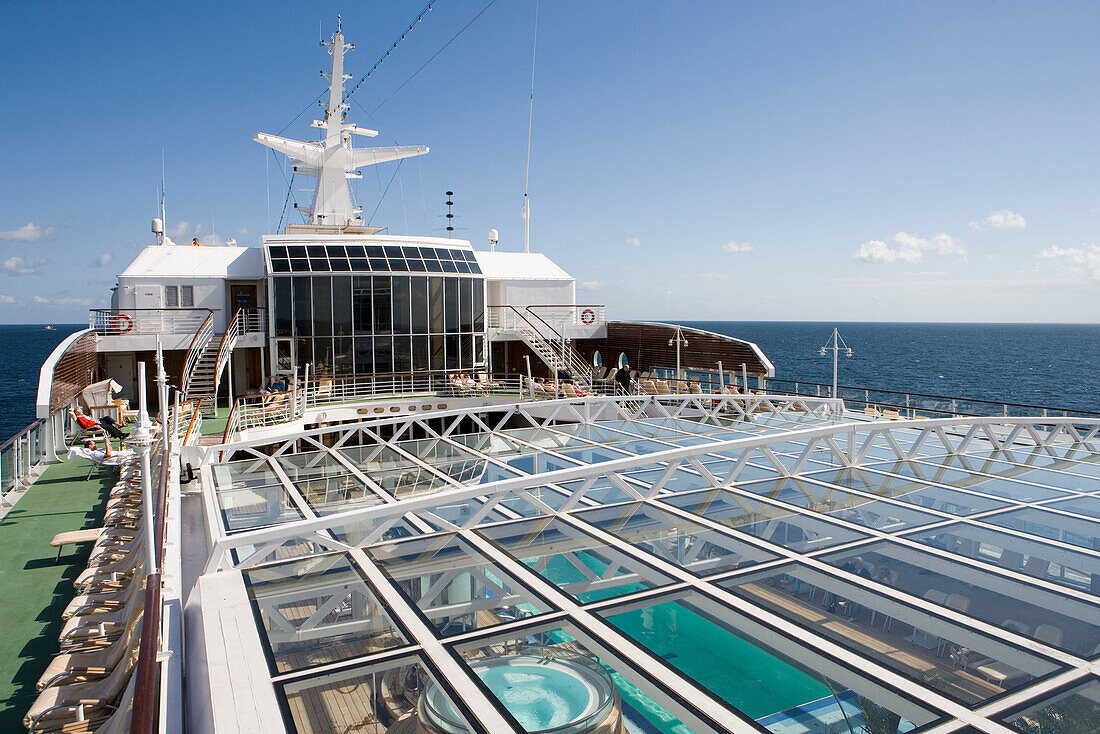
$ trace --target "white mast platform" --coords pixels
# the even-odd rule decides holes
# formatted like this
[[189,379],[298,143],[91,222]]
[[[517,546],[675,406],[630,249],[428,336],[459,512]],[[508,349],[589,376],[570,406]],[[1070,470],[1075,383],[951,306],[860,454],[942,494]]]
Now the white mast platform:
[[351,144],[351,135],[374,137],[378,132],[345,122],[348,105],[344,97],[343,82],[352,77],[344,74],[343,58],[345,51],[353,49],[355,45],[346,43],[339,25],[330,42],[322,42],[332,56],[328,102],[323,120],[314,120],[311,124],[326,131],[323,141],[305,142],[262,133],[253,136],[256,142],[287,155],[295,161],[294,171],[298,174],[318,178],[309,213],[309,225],[341,228],[363,226],[362,208],[353,206],[347,179],[362,177],[357,168],[429,153],[429,146],[401,146],[354,149]]

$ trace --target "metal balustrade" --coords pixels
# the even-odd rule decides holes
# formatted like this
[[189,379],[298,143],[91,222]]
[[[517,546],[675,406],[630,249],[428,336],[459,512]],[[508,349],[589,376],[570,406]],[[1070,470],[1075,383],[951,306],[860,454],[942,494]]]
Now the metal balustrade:
[[193,334],[213,312],[210,308],[137,308],[135,309],[93,309],[89,311],[89,327],[99,336],[151,335],[176,335]]

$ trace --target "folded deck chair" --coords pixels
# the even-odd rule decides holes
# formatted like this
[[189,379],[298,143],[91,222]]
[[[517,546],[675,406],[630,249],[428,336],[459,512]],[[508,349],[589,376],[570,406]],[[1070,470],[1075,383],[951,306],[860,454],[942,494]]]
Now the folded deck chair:
[[104,466],[119,466],[128,459],[133,456],[133,451],[128,449],[116,452],[110,457],[105,457],[98,450],[93,451],[83,447],[77,447],[75,446],[68,449],[67,458],[83,458]]
[[111,714],[112,706],[119,701],[128,684],[138,656],[138,651],[136,647],[120,661],[109,676],[100,680],[77,684],[49,687],[42,691],[23,719],[23,723],[30,732],[40,731],[47,727],[58,730],[65,721],[106,721]]
[[67,685],[84,682],[105,677],[111,673],[140,640],[142,625],[141,614],[122,636],[106,646],[92,652],[62,654],[54,657],[35,685],[39,691],[52,686]]
[[89,415],[97,421],[105,415],[110,415],[117,423],[123,423],[123,418],[120,405],[114,402],[114,394],[122,391],[122,386],[110,378],[89,385],[81,391],[81,395],[89,411]]

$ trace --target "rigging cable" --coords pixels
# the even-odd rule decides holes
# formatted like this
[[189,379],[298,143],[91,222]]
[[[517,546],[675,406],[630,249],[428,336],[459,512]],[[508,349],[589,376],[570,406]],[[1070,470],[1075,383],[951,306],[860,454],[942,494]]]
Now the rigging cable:
[[410,23],[397,39],[385,53],[365,75],[361,77],[352,89],[344,94],[342,102],[346,103],[350,98],[360,87],[383,63],[398,45],[406,36],[423,18],[432,8],[435,0],[431,1],[418,14],[415,20]]
[[405,159],[400,159],[397,166],[380,198],[370,218],[367,222],[368,227],[369,226],[381,205],[401,167]]
[[532,52],[531,78],[529,112],[529,118],[524,195],[523,217],[525,221],[525,252],[530,252],[529,243],[530,217],[529,197],[528,193],[529,187],[530,160],[532,137],[533,109],[535,74],[535,64],[537,45],[537,35],[539,8],[539,0],[536,0]]
[[371,111],[371,115],[383,106],[405,86],[410,82],[466,30],[475,22],[491,7],[498,1],[496,0],[490,0],[490,2],[485,6],[422,65],[388,96]]

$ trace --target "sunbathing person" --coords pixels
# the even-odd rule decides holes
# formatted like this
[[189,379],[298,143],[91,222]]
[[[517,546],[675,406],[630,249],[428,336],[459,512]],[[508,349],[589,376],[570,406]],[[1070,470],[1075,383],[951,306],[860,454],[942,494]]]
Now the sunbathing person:
[[98,464],[117,465],[134,454],[132,450],[125,450],[113,453],[109,440],[104,436],[105,449],[98,449],[95,439],[91,438],[87,439],[82,447],[70,447],[67,458],[85,458]]
[[98,421],[85,415],[80,406],[76,406],[71,412],[73,419],[85,430],[90,430],[98,428],[102,429],[112,437],[120,440],[126,438],[128,434],[119,429],[117,424],[113,418],[107,414]]

